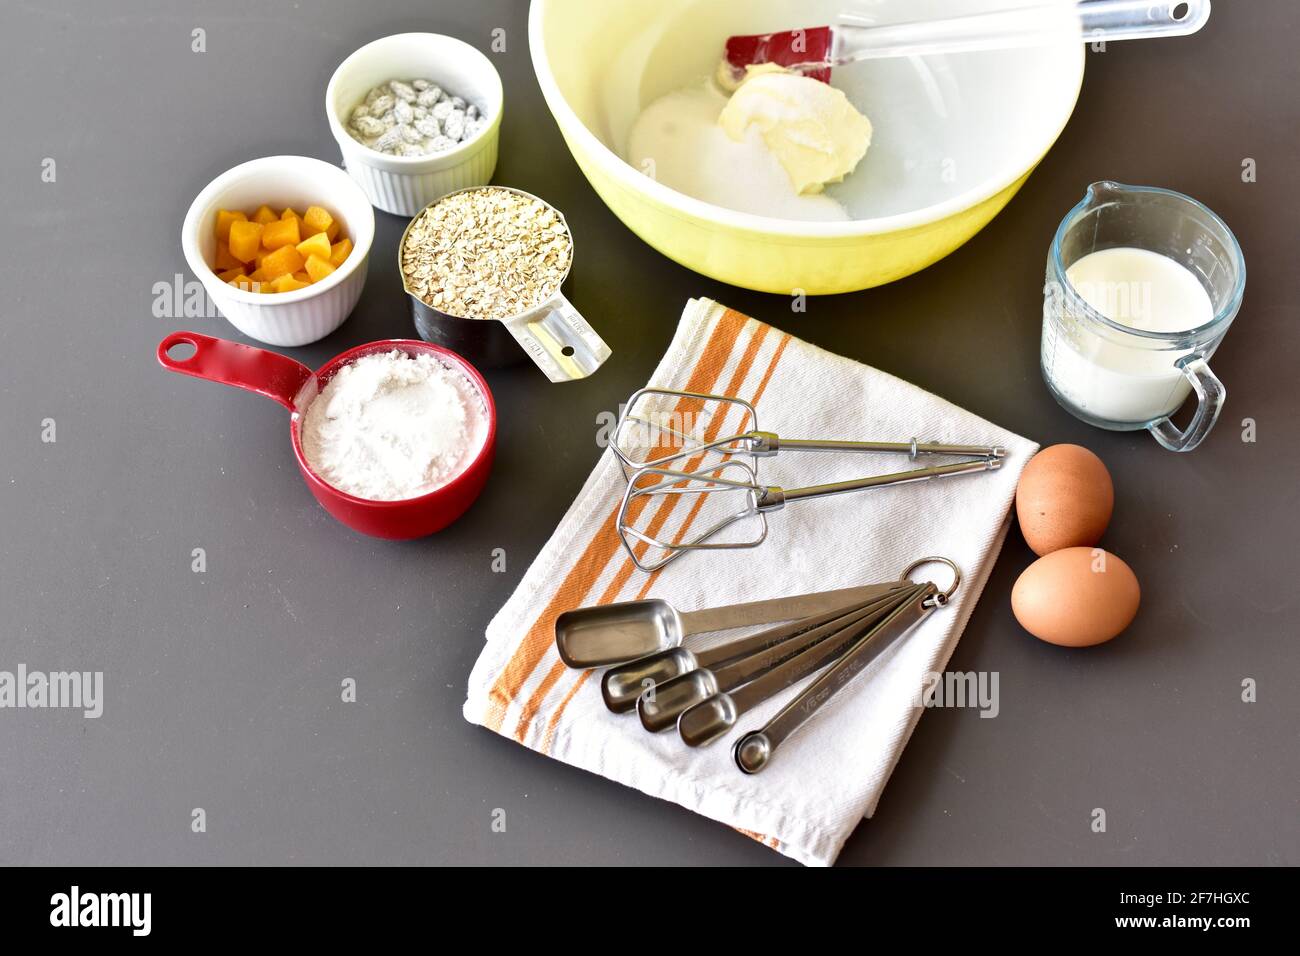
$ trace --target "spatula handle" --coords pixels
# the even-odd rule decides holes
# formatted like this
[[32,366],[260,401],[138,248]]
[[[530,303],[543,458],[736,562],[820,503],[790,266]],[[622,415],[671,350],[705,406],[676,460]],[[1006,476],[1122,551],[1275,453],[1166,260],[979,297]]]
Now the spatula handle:
[[[875,58],[952,53],[1037,45],[1069,39],[1089,41],[1137,39],[1191,34],[1203,27],[1210,14],[1210,0],[1163,0],[1094,0],[1074,3],[1049,0],[1030,6],[950,18],[873,26],[847,13],[832,28],[831,65],[840,65]],[[1180,7],[1186,9],[1182,16],[1174,18]]]

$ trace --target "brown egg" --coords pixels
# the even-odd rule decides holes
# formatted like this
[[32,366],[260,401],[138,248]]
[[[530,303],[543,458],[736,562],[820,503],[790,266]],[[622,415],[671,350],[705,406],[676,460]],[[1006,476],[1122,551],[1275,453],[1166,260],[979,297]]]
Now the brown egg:
[[1094,645],[1110,640],[1124,630],[1134,619],[1140,602],[1140,589],[1137,579],[1128,565],[1116,556],[1097,548],[1073,547],[1054,552],[1038,559],[1023,572],[1013,587],[1011,602],[1014,615],[1027,631],[1044,641],[1063,646],[1078,647]]
[[1042,450],[1032,458],[1023,470],[1017,486],[1016,503],[1017,516],[1024,539],[1035,553],[1041,556],[1064,548],[1095,545],[1101,538],[1112,515],[1114,500],[1113,484],[1106,466],[1094,453],[1078,445],[1060,444]]

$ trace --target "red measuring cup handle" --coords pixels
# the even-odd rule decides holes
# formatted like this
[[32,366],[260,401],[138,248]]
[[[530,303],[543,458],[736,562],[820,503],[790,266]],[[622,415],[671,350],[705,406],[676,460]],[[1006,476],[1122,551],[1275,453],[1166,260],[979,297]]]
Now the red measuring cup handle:
[[[158,361],[168,370],[249,390],[273,399],[293,412],[297,407],[296,399],[306,384],[314,380],[315,372],[300,363],[280,354],[234,342],[187,331],[177,331],[164,338],[157,348]],[[175,358],[168,352],[179,344],[188,344],[196,350],[186,358]]]

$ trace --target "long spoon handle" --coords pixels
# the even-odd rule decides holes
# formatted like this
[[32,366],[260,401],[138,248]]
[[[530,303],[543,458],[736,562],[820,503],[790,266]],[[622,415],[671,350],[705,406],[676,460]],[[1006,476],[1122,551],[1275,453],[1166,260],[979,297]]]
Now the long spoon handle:
[[745,734],[737,742],[733,750],[733,757],[741,770],[751,774],[761,771],[779,746],[809,720],[835,694],[851,681],[884,651],[928,615],[933,608],[932,599],[938,589],[931,584],[922,588],[863,637],[797,697],[787,705],[760,730]]
[[[760,703],[788,688],[837,658],[855,644],[873,625],[854,622],[835,635],[805,650],[730,694],[737,716],[751,710]],[[907,604],[929,585],[916,585],[898,592],[895,599],[899,606]]]
[[750,636],[696,652],[695,656],[697,667],[721,670],[740,664],[760,653],[786,648],[786,653],[792,653],[811,644],[885,602],[890,601],[893,592],[910,584],[901,581],[884,594],[864,601],[859,600],[845,606],[766,629]]
[[739,658],[712,669],[719,691],[729,691],[753,680],[806,650],[841,635],[860,632],[888,614],[897,606],[898,596],[893,592],[832,619],[784,641]]
[[794,620],[843,607],[859,601],[866,601],[882,595],[897,587],[901,582],[895,581],[730,605],[680,613],[683,629],[683,637],[740,627]]

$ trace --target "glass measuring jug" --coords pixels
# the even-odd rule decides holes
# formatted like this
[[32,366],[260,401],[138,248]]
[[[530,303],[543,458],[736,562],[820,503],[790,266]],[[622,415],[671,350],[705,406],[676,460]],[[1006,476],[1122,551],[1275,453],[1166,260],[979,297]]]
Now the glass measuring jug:
[[[1165,189],[1100,182],[1090,185],[1082,201],[1067,214],[1057,231],[1048,253],[1041,347],[1041,367],[1045,382],[1058,403],[1086,423],[1112,430],[1147,430],[1169,450],[1189,451],[1201,443],[1218,418],[1227,392],[1208,364],[1240,307],[1246,279],[1242,251],[1228,226],[1206,206],[1185,195]],[[1203,312],[1187,309],[1187,327],[1172,332],[1146,326],[1132,317],[1151,312],[1151,297],[1168,291],[1158,283],[1134,279],[1131,271],[1104,286],[1105,312],[1093,306],[1099,300],[1094,288],[1086,297],[1070,278],[1071,268],[1085,258],[1106,250],[1122,250],[1136,256],[1156,252],[1189,272],[1209,300]],[[1179,429],[1170,418],[1193,392],[1198,404],[1187,427]]]

